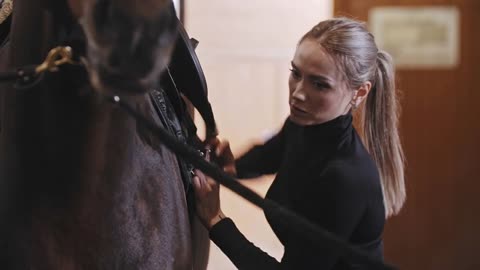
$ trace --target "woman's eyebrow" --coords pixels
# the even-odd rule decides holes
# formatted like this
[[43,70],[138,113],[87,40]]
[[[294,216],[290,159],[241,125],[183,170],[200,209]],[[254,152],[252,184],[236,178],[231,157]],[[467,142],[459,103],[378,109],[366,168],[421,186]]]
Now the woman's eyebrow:
[[[326,76],[317,74],[309,74],[308,77],[313,80],[315,80],[322,81],[327,83],[332,84],[333,80],[330,78]],[[299,69],[292,60],[291,62],[291,65],[293,69],[298,70],[300,70]]]
[[313,79],[311,80],[316,80],[325,82],[331,84],[332,82],[332,80],[328,77],[322,75],[318,75],[312,74],[313,75],[309,75],[309,78]]

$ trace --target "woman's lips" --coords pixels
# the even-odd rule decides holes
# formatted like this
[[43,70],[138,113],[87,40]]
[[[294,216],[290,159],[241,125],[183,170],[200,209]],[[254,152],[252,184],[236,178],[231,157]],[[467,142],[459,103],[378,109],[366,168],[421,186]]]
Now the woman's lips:
[[305,115],[309,113],[307,111],[300,108],[294,105],[291,105],[291,113],[297,114],[300,115]]

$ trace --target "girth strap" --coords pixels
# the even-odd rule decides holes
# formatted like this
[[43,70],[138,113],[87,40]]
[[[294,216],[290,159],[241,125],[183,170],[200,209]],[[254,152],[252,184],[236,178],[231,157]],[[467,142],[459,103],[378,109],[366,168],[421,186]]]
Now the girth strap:
[[[151,99],[157,112],[159,117],[166,129],[180,141],[187,144],[188,139],[188,135],[186,130],[180,121],[176,114],[170,101],[170,99],[162,88],[158,90],[154,90],[150,92]],[[180,167],[185,188],[185,192],[187,193],[190,187],[191,183],[191,179],[190,172],[193,168],[190,164],[188,164],[181,159],[177,159]]]
[[[154,90],[150,92],[150,96],[156,111],[166,130],[180,141],[196,149],[199,149],[199,141],[196,132],[187,127],[191,124],[186,120],[191,120],[186,110],[179,116],[174,109],[174,106],[172,106],[171,99],[176,97],[171,97],[165,92],[163,88],[158,89],[160,90]],[[184,187],[185,194],[190,216],[192,219],[194,212],[194,196],[192,182],[192,173],[194,168],[192,164],[187,162],[182,158],[176,155]]]

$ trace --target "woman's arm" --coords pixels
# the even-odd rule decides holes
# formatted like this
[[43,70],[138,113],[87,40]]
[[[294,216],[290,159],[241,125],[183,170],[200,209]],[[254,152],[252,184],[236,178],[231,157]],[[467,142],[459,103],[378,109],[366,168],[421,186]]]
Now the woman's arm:
[[238,269],[257,270],[272,270],[280,268],[280,263],[268,254],[257,247],[244,236],[238,229],[232,220],[228,218],[224,218],[210,229],[210,238],[222,251]]
[[277,172],[281,164],[283,157],[285,140],[285,136],[287,125],[287,120],[281,130],[273,137],[262,145],[255,146],[236,160],[237,177],[242,179],[247,178],[251,178],[266,174],[273,174]]
[[[225,217],[220,207],[219,184],[214,180],[206,176],[201,171],[195,170],[196,175],[193,179],[196,201],[196,208],[197,214],[200,220],[210,233],[210,237],[215,244],[224,252],[239,269],[263,269],[267,270],[272,269],[278,269],[279,264],[276,260],[247,240],[237,228],[231,219]],[[207,153],[207,159],[209,158]]]

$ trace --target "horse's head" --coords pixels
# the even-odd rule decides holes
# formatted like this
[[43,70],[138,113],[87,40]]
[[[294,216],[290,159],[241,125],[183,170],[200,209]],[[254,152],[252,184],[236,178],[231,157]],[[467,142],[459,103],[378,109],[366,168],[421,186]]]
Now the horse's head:
[[154,86],[170,60],[171,53],[176,39],[177,27],[177,20],[171,0],[68,0],[70,7],[82,24],[88,40],[87,57],[91,81],[95,88],[109,91],[113,90],[125,93],[139,93],[147,91]]

